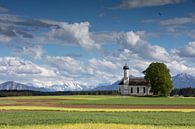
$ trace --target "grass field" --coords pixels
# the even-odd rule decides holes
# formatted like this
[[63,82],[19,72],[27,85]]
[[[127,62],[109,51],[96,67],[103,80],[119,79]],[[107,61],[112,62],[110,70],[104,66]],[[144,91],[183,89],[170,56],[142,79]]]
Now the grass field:
[[76,111],[72,112],[72,111],[68,112],[64,111],[63,112],[57,111],[18,111],[14,112],[0,112],[0,116],[4,116],[0,118],[0,125],[17,125],[21,126],[28,125],[59,124],[74,123],[105,123],[126,124],[131,124],[150,125],[176,125],[180,126],[184,125],[191,126],[195,126],[195,112],[186,113],[180,112],[80,112]]
[[102,128],[107,129],[151,129],[183,129],[185,126],[185,129],[195,129],[195,98],[174,98],[152,97],[136,97],[114,96],[30,96],[24,97],[4,97],[0,98],[0,128],[7,129],[18,129],[22,128],[27,129],[54,129],[100,129]]
[[[50,103],[70,104],[107,104],[132,105],[195,105],[195,99],[192,97],[168,97],[170,98],[164,97],[136,97],[118,96],[103,96],[85,95],[77,95],[73,96],[36,96],[12,97],[6,97],[0,98],[1,101],[13,103],[17,101],[18,100],[25,99],[23,100],[28,100],[30,101],[31,99],[36,100],[46,100],[53,99],[53,101]],[[55,100],[58,100],[57,103]]]

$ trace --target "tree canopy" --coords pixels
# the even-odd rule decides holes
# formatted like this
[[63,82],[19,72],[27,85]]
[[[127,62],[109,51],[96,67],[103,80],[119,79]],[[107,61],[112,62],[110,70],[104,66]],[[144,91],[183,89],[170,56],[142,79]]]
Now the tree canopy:
[[169,70],[165,64],[164,63],[154,62],[150,64],[148,68],[144,71],[145,77],[146,80],[150,82],[149,83],[151,87],[151,91],[152,91],[154,95],[167,96],[169,96],[172,88],[173,88],[173,83],[171,79],[171,74],[170,76]]

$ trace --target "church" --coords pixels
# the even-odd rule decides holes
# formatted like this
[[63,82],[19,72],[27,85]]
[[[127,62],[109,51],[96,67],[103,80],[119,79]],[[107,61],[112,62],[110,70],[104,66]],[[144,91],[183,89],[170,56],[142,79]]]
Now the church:
[[123,68],[124,72],[124,76],[123,78],[119,84],[119,92],[121,95],[138,96],[145,96],[149,95],[150,88],[149,85],[148,81],[143,78],[139,77],[141,78],[135,77],[129,77],[129,68],[126,64]]

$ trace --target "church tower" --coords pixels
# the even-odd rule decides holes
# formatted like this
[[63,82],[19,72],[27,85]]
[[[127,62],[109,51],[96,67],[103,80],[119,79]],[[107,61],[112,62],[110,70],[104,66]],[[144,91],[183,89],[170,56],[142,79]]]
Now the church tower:
[[123,81],[124,85],[128,85],[129,83],[129,68],[126,63],[125,66],[123,68],[124,72],[124,76]]

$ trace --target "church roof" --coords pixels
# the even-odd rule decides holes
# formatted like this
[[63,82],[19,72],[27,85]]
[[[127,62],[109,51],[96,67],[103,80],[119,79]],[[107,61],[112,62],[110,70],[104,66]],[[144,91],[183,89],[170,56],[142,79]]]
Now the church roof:
[[[148,81],[143,78],[129,78],[129,85],[132,85],[137,86],[135,85],[143,86],[148,85]],[[119,85],[123,85],[124,83],[123,82],[123,78],[120,83],[119,84]]]

